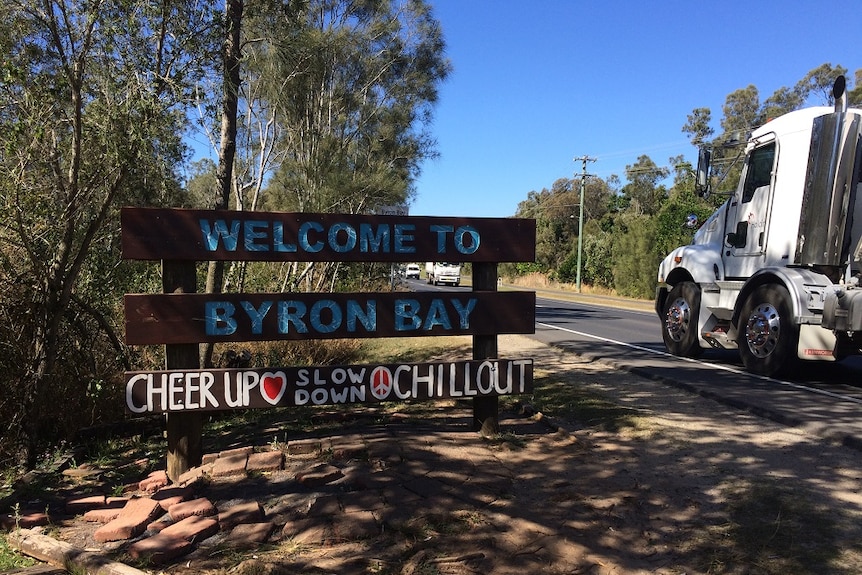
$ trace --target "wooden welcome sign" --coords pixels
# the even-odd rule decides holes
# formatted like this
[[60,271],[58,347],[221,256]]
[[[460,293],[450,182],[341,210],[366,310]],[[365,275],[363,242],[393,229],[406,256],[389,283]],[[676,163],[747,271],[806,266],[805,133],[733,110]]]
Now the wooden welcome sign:
[[[484,432],[497,429],[497,396],[532,392],[532,360],[504,360],[497,358],[496,334],[535,332],[535,292],[497,292],[496,263],[535,261],[535,221],[530,219],[470,218],[256,212],[147,208],[123,208],[121,212],[123,258],[163,261],[163,294],[127,294],[124,298],[127,345],[165,344],[167,371],[126,372],[126,407],[130,413],[168,413],[168,475],[173,479],[200,460],[200,419],[187,419],[194,414],[213,410],[464,397],[474,397],[474,424]],[[389,262],[452,261],[473,263],[473,291],[455,292],[201,294],[196,292],[194,262],[211,260]],[[198,343],[342,338],[409,337],[434,335],[474,335],[474,357],[472,362],[354,366],[272,367],[250,370],[201,370],[195,353]]]

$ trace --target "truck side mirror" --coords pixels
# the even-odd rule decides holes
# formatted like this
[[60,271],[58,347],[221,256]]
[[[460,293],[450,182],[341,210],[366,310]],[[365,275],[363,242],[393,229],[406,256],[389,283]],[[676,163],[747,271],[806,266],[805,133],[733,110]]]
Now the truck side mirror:
[[707,198],[710,194],[709,176],[711,156],[711,152],[708,148],[699,147],[698,161],[696,173],[695,188],[697,194],[703,198]]
[[691,229],[697,229],[698,225],[698,218],[696,214],[692,213],[687,216],[685,222],[684,227]]

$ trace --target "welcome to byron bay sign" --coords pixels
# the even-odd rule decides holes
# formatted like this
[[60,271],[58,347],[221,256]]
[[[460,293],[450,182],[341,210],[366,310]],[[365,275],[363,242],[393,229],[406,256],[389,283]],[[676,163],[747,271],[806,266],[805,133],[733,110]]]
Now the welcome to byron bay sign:
[[[254,261],[284,261],[409,262],[413,261],[518,262],[535,260],[535,220],[519,219],[250,212],[175,209],[125,208],[121,212],[123,256],[127,259],[183,261],[237,260]],[[451,292],[201,294],[197,293],[134,294],[125,295],[126,342],[131,345],[314,339],[533,333],[535,320],[534,292],[459,291]],[[126,405],[131,413],[172,412],[451,397],[476,397],[532,391],[532,360],[494,360],[442,363],[298,368],[273,367],[256,370],[178,370],[126,373]]]

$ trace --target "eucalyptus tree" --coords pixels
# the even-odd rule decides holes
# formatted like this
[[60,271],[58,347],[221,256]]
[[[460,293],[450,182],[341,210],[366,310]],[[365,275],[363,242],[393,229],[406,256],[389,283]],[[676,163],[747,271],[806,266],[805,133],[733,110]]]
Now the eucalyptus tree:
[[795,86],[795,90],[802,95],[802,101],[798,107],[807,100],[813,99],[813,104],[820,105],[834,105],[834,100],[832,90],[835,79],[841,75],[847,75],[848,69],[840,65],[834,66],[829,63],[824,63],[808,72]]
[[[190,1],[108,0],[9,0],[5,10],[0,74],[0,259],[2,352],[4,397],[16,403],[0,407],[10,427],[5,445],[21,444],[23,456],[32,464],[38,438],[70,424],[63,419],[79,417],[86,392],[105,387],[100,378],[109,376],[97,363],[112,356],[98,349],[104,340],[112,344],[114,361],[125,353],[117,332],[117,305],[128,278],[120,272],[116,208],[121,204],[156,204],[175,201],[180,190],[176,170],[184,156],[182,137],[189,86],[207,59],[206,33],[212,22],[211,6]],[[116,370],[122,362],[107,367]]]
[[[441,30],[428,5],[421,0],[377,0],[369,3],[344,0],[310,0],[302,2],[260,2],[246,7],[241,21],[241,78],[235,89],[238,96],[237,149],[230,207],[238,209],[263,209],[314,212],[370,213],[382,205],[410,203],[422,162],[436,154],[429,128],[440,85],[450,71]],[[338,266],[334,264],[294,264],[278,267],[279,289],[292,290],[301,284],[312,290],[334,287]],[[236,285],[236,274],[228,273],[225,289]]]
[[709,140],[714,135],[714,129],[710,126],[711,120],[711,111],[709,108],[702,107],[694,109],[688,116],[686,124],[682,127],[682,131],[689,135],[690,140],[693,145],[698,146]]
[[862,69],[857,69],[854,74],[854,82],[855,86],[848,90],[848,101],[851,106],[858,107],[862,107]]
[[372,211],[381,205],[410,203],[422,162],[436,154],[429,129],[439,85],[450,72],[442,31],[427,4],[421,0],[379,0],[371,2],[352,2],[344,0],[309,0],[301,14],[286,15],[294,25],[279,26],[271,21],[259,23],[275,32],[268,48],[269,99],[278,115],[285,157],[270,187],[268,201],[302,211],[361,213]]
[[641,155],[634,164],[626,166],[625,173],[628,183],[623,186],[622,191],[623,196],[628,200],[628,210],[647,215],[653,215],[658,212],[667,195],[667,190],[661,181],[668,177],[670,172],[668,168],[659,166],[647,155]]
[[[738,177],[740,168],[740,149],[750,131],[774,118],[807,105],[832,105],[831,88],[836,77],[847,72],[846,68],[826,63],[811,70],[791,88],[784,86],[777,89],[761,103],[758,88],[751,84],[744,88],[736,90],[726,96],[720,120],[721,133],[716,135],[712,125],[711,109],[702,107],[696,108],[688,116],[682,131],[688,134],[694,145],[711,147],[712,151],[713,166],[716,191],[726,191]],[[849,91],[851,102],[862,101],[862,96],[855,100],[858,88]]]

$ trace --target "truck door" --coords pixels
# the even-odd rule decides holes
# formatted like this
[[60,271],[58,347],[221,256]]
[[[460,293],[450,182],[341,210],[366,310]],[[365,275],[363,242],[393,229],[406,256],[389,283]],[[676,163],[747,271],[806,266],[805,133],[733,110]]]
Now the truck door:
[[761,257],[765,252],[769,229],[769,220],[773,188],[773,173],[776,156],[776,144],[774,140],[756,147],[748,156],[739,188],[731,201],[725,236],[726,273],[727,277],[747,278],[760,267]]

